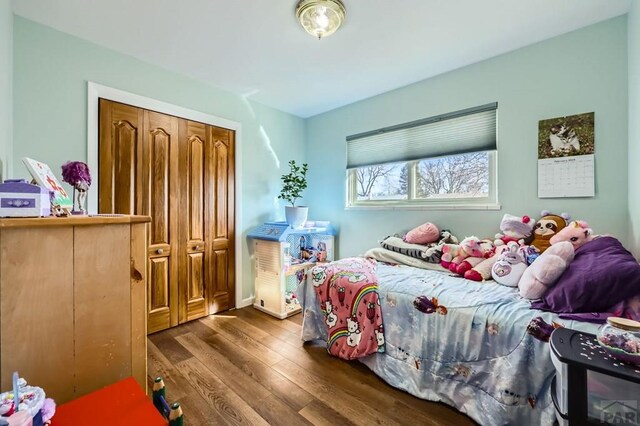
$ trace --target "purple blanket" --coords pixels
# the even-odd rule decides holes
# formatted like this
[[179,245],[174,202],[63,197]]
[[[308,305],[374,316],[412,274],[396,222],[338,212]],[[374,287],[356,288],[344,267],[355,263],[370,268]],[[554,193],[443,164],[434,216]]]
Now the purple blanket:
[[595,239],[578,248],[574,258],[556,284],[544,294],[543,298],[532,303],[532,308],[555,312],[577,319],[601,322],[608,316],[619,314],[638,316],[637,306],[632,302],[636,296],[640,296],[640,266],[636,260],[622,245],[617,239],[608,236]]

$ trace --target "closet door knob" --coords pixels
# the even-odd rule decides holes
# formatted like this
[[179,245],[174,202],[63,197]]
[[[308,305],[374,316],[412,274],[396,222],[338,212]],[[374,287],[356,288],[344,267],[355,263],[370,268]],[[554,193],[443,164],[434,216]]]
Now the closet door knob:
[[156,253],[159,254],[163,254],[164,252],[165,251],[161,248],[160,248],[156,250]]
[[200,250],[201,248],[201,246],[197,245],[195,246],[195,250]]

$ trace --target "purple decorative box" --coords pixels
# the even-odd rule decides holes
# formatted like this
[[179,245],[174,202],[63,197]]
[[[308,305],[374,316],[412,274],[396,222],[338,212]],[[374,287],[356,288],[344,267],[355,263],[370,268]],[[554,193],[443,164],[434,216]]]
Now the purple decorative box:
[[0,186],[0,217],[31,217],[50,216],[51,212],[50,195],[48,190],[39,186],[28,183],[23,179],[9,179],[4,181]]

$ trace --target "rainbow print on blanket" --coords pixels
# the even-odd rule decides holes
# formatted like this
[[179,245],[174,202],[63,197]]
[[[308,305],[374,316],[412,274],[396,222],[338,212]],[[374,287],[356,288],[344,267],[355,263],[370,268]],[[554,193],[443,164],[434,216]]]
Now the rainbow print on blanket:
[[361,258],[347,258],[334,262],[315,266],[311,271],[313,286],[320,302],[325,324],[329,337],[327,343],[327,349],[330,354],[347,360],[363,357],[378,352],[384,352],[384,329],[379,300],[375,260]]

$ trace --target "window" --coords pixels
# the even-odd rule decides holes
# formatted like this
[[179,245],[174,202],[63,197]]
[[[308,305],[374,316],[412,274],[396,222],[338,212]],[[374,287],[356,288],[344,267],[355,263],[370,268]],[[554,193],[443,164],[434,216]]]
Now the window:
[[497,208],[496,155],[496,103],[478,107],[347,137],[348,159],[347,164],[348,194],[347,207],[410,207],[429,206],[433,207]]

